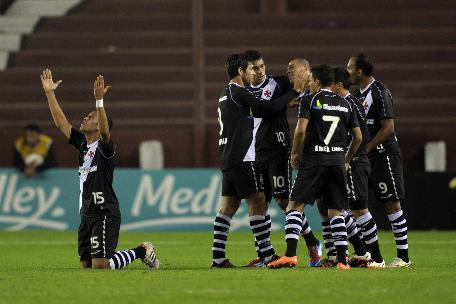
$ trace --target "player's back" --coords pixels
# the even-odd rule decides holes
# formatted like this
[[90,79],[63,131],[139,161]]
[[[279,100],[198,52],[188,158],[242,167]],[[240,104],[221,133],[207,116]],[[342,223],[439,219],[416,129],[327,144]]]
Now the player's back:
[[226,170],[239,164],[244,161],[255,161],[254,128],[254,123],[253,118],[250,113],[250,108],[244,105],[241,97],[247,93],[250,94],[246,89],[234,83],[230,83],[222,92],[218,101],[218,118],[220,126],[219,137],[219,152],[222,171]]
[[312,95],[304,96],[300,103],[299,118],[307,118],[309,121],[306,131],[303,153],[301,164],[305,166],[322,165],[328,166],[344,164],[345,160],[346,145],[348,137],[348,132],[353,128],[359,126],[356,116],[349,102],[336,94],[326,89],[323,89]]

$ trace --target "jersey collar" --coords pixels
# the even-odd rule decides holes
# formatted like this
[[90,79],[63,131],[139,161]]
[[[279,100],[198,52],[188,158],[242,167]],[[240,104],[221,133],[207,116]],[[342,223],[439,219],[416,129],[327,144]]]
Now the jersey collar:
[[230,80],[229,85],[235,85],[239,87],[243,87],[242,86],[234,82],[231,82]]
[[375,78],[372,77],[372,81],[363,89],[360,88],[360,93],[362,94],[368,90],[372,84],[374,81],[375,83]]
[[87,145],[88,150],[89,149],[95,147],[99,140],[97,140],[95,141],[89,145]]
[[269,77],[266,75],[264,80],[259,84],[255,86],[251,84],[250,83],[250,87],[255,89],[259,88],[267,81]]

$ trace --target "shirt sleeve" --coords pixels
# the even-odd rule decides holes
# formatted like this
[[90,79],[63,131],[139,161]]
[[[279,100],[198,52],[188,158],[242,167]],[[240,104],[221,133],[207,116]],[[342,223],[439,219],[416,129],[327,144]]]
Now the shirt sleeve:
[[393,102],[391,94],[387,89],[383,88],[379,88],[377,89],[372,91],[372,96],[373,100],[377,105],[378,103],[378,118],[381,120],[394,118]]
[[69,141],[69,145],[70,144],[74,146],[79,150],[81,146],[81,145],[85,139],[85,137],[83,133],[79,131],[72,127],[71,130]]
[[98,148],[101,153],[102,156],[107,159],[110,159],[114,157],[116,152],[116,147],[112,140],[112,139],[108,142],[110,143],[106,143],[101,140],[99,140]]
[[298,96],[298,92],[291,90],[284,95],[278,98],[271,100],[264,100],[256,97],[250,92],[244,88],[240,88],[233,97],[237,103],[250,108],[253,116],[256,117],[263,117],[274,114],[283,108],[292,100]]
[[310,119],[310,114],[311,100],[309,97],[309,95],[303,95],[305,96],[301,97],[299,104],[299,107],[298,118],[303,118]]

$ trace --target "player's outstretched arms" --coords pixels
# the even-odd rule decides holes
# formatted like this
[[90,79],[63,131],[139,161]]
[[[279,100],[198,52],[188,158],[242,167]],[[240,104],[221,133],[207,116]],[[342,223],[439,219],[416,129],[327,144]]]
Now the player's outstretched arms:
[[110,134],[109,125],[106,113],[104,107],[103,103],[104,103],[103,97],[107,92],[110,86],[105,87],[104,78],[102,75],[99,75],[94,82],[94,95],[96,102],[97,114],[101,140],[105,143],[110,143]]
[[361,131],[359,127],[351,128],[352,140],[345,157],[345,165],[347,170],[352,159],[356,153],[361,143],[362,139],[362,135]]
[[58,87],[62,81],[62,79],[54,83],[52,79],[52,75],[51,70],[47,69],[42,72],[40,77],[41,79],[43,89],[45,92],[48,102],[51,114],[55,124],[66,137],[68,140],[70,137],[72,125],[68,121],[59,104],[57,100],[54,92]]

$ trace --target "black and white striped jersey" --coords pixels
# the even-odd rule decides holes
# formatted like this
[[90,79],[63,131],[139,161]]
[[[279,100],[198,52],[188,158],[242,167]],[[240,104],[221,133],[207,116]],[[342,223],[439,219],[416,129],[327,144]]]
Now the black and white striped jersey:
[[325,166],[342,165],[345,163],[345,156],[349,131],[359,125],[356,115],[350,103],[338,95],[326,89],[323,89],[314,94],[305,95],[301,98],[299,108],[299,118],[304,118],[309,120],[306,131],[304,145],[300,165],[304,167],[321,165]]
[[[367,155],[367,144],[369,141],[369,135],[366,123],[366,117],[363,105],[359,99],[350,94],[349,94],[343,98],[348,101],[351,105],[356,114],[361,131],[362,135],[362,141],[353,159],[352,158],[352,163],[361,164],[368,164],[369,162]],[[349,146],[353,137],[349,133],[349,138],[347,146]]]
[[107,144],[100,140],[98,140],[88,145],[84,134],[72,127],[69,143],[77,148],[79,152],[79,165],[80,195],[79,202],[81,215],[90,216],[108,215],[120,217],[120,213],[118,200],[112,186],[113,180],[114,164],[116,148],[112,140]]
[[272,100],[266,101],[256,97],[245,88],[234,83],[230,83],[222,92],[218,101],[218,120],[220,125],[219,138],[219,153],[222,172],[227,170],[243,162],[256,160],[256,135],[259,125],[259,120],[253,119],[272,115],[286,107],[287,103],[298,96],[297,91],[291,90],[280,98]]
[[[290,132],[287,116],[287,107],[285,107],[276,113],[270,116],[266,116],[262,118],[255,118],[259,124],[258,130],[256,136],[256,150],[259,158],[266,157],[272,152],[278,150],[289,149],[291,145]],[[281,76],[276,77],[270,76],[266,76],[264,81],[257,86],[247,86],[246,88],[256,96],[266,102],[279,98],[288,92],[293,87],[286,76]]]
[[[355,97],[359,99],[362,103],[366,114],[366,121],[370,139],[374,138],[381,127],[381,120],[388,119],[394,119],[393,98],[387,87],[382,83],[374,79],[364,90],[358,89],[355,93]],[[369,156],[373,156],[391,149],[399,149],[396,134],[394,133],[388,137],[385,141],[370,152]]]

